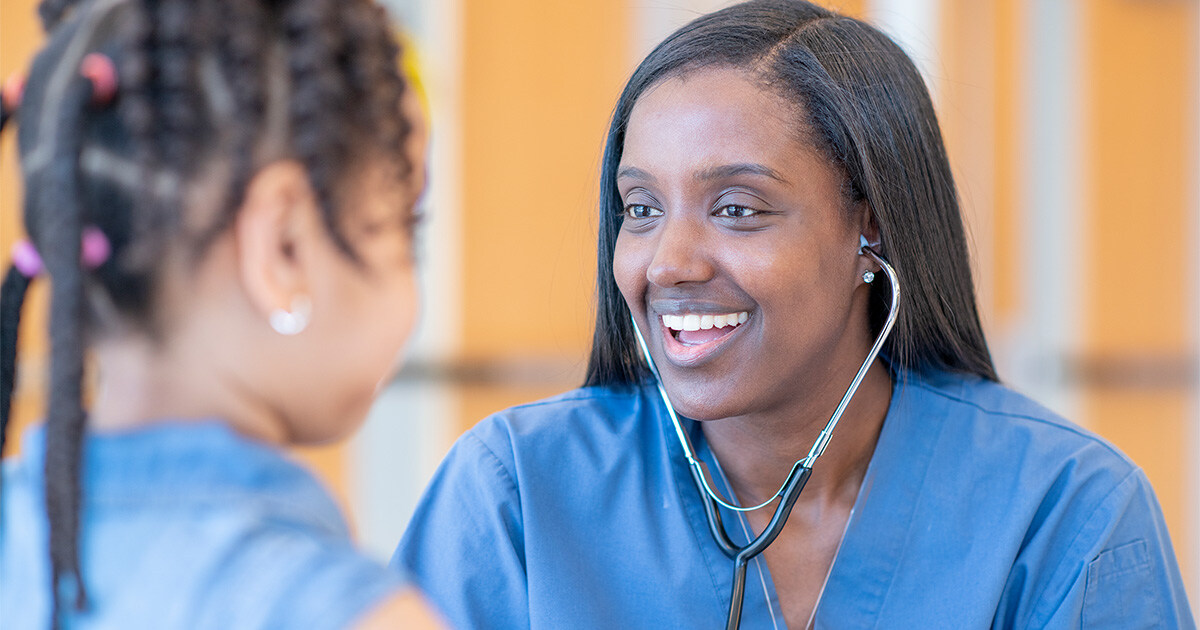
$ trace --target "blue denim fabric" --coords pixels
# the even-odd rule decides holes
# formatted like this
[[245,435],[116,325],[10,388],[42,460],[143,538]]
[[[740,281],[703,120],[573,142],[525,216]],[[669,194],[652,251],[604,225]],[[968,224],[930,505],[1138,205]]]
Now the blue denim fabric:
[[[80,542],[83,577],[91,601],[87,612],[68,614],[66,628],[174,629],[343,628],[403,586],[399,576],[358,553],[351,543],[347,527],[334,502],[313,476],[277,451],[239,436],[221,422],[164,423],[127,433],[88,436],[85,444],[83,529]],[[27,433],[21,457],[5,466],[0,507],[0,626],[5,630],[45,629],[50,621],[48,534],[43,504],[44,432],[39,428]]]

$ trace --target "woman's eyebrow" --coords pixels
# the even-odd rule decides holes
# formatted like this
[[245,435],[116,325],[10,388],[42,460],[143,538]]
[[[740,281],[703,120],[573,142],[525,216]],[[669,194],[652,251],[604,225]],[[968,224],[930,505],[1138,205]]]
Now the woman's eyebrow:
[[777,171],[767,166],[756,163],[737,163],[712,167],[701,171],[697,171],[694,175],[695,179],[704,181],[729,178],[741,175],[753,175],[764,176],[778,181],[782,183],[787,183],[786,179]]
[[652,182],[656,181],[656,178],[648,172],[638,167],[628,166],[619,170],[617,174],[617,179],[632,178]]

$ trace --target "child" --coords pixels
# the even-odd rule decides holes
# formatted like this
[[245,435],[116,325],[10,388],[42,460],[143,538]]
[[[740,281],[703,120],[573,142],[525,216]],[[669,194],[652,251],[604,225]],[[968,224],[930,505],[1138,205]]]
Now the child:
[[[412,236],[415,203],[424,185],[424,131],[397,67],[397,50],[382,10],[368,0],[48,0],[40,9],[49,35],[23,86],[6,84],[4,118],[16,109],[28,242],[19,244],[3,290],[2,418],[7,425],[20,303],[29,279],[44,271],[52,285],[50,381],[46,425],[25,435],[20,458],[5,465],[0,491],[0,612],[3,628],[260,628],[427,627],[435,622],[418,597],[391,572],[356,553],[334,503],[311,475],[284,458],[280,447],[342,438],[359,424],[410,332],[416,306]],[[91,350],[99,374],[96,402],[86,415],[81,400],[85,348]]]

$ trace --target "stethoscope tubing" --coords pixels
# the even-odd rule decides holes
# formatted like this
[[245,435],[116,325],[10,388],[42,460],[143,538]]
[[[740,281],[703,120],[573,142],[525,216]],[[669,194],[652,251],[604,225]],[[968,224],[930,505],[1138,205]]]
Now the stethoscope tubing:
[[[746,568],[749,561],[764,551],[779,535],[811,474],[813,465],[824,452],[837,425],[869,369],[874,362],[895,325],[899,310],[900,288],[894,268],[870,246],[864,243],[859,251],[876,262],[889,280],[891,291],[888,315],[868,354],[826,425],[815,441],[806,457],[796,462],[778,491],[766,501],[756,506],[747,507],[737,506],[723,499],[709,484],[706,467],[696,456],[690,438],[684,430],[666,390],[659,372],[637,322],[630,316],[636,338],[685,454],[691,475],[700,493],[711,535],[724,553],[734,560],[734,571],[727,630],[736,630],[739,626],[744,597]],[[777,498],[780,502],[767,525],[754,539],[744,546],[737,545],[728,536],[719,510],[721,506],[739,512],[753,511],[767,506]]]

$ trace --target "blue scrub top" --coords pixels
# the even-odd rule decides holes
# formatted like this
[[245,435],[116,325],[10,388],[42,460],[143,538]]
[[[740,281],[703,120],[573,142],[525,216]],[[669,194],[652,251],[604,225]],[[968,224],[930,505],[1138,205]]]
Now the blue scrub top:
[[[360,554],[351,543],[346,523],[330,496],[312,475],[273,449],[239,436],[223,422],[161,424],[130,432],[87,437],[84,448],[81,568],[90,601],[88,612],[69,614],[64,629],[186,629],[241,630],[292,628],[331,629],[348,627],[404,585],[396,573]],[[44,431],[38,427],[25,435],[21,458],[5,464],[0,497],[0,627],[4,630],[44,630],[50,627],[50,576],[47,520],[44,511]],[[69,599],[63,599],[63,611],[72,610]]]
[[[972,377],[906,374],[897,379],[889,411],[844,538],[816,612],[816,628],[1194,628],[1194,624],[1159,505],[1143,472],[1110,444],[1002,386]],[[654,388],[587,388],[499,413],[483,421],[457,442],[435,476],[393,558],[393,565],[409,573],[459,628],[723,628],[726,621],[733,565],[710,537],[701,502],[679,444]],[[759,559],[749,567],[742,629],[785,628],[766,563]],[[687,423],[700,457],[717,470],[696,423]],[[723,516],[736,543],[747,540],[733,512]]]

